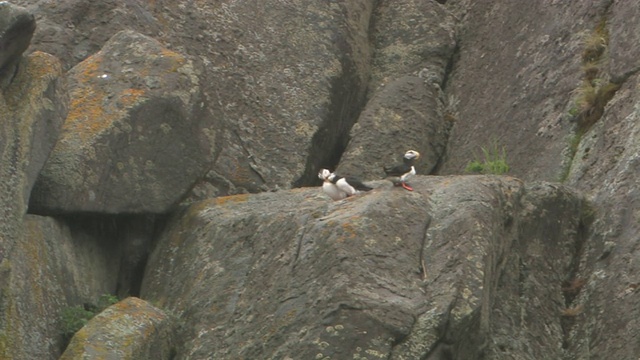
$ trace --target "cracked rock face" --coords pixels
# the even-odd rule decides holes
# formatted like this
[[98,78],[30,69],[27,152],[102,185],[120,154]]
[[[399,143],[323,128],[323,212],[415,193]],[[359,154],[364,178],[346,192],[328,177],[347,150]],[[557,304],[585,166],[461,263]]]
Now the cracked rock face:
[[[279,0],[252,1],[18,0],[0,3],[1,85],[0,176],[0,358],[57,359],[60,353],[59,310],[106,293],[138,291],[138,281],[144,281],[143,296],[180,317],[180,322],[162,328],[179,339],[175,349],[153,357],[198,358],[301,358],[482,359],[637,359],[640,310],[637,271],[640,194],[638,180],[640,150],[637,1],[627,0],[497,2],[426,0],[299,2]],[[424,154],[417,172],[456,175],[495,141],[504,146],[512,174],[527,182],[508,177],[415,177],[413,193],[378,181],[370,194],[343,202],[331,202],[317,189],[288,189],[315,184],[318,167],[326,167],[370,180],[378,178],[379,165],[397,161],[409,145]],[[119,339],[147,349],[154,336],[125,337],[146,311],[115,311],[112,319],[128,320],[113,329],[94,325],[96,339]],[[196,180],[189,200],[206,199],[174,214],[167,229],[155,223],[157,213],[172,212]],[[137,274],[157,237],[160,241],[143,278]],[[96,225],[86,230],[77,212],[89,212]],[[585,60],[585,48],[594,40],[597,46],[593,63]],[[31,200],[31,211],[55,214],[57,218],[24,216]],[[594,103],[584,106],[585,89],[596,92]],[[278,192],[213,198],[217,196],[268,190]],[[49,158],[65,117],[68,121],[56,148]],[[561,179],[565,186],[541,182]],[[33,32],[31,48],[21,56]]]
[[[515,348],[527,346],[537,355],[561,354],[561,347],[538,344],[536,338],[562,338],[562,329],[556,303],[562,300],[559,290],[535,290],[541,283],[561,283],[564,271],[570,264],[578,238],[576,230],[580,222],[581,199],[568,189],[541,183],[528,186],[513,178],[471,177],[419,177],[413,181],[414,193],[393,187],[387,182],[376,182],[376,189],[364,195],[338,202],[329,201],[318,189],[256,195],[237,195],[196,203],[174,218],[163,235],[147,267],[141,296],[176,313],[185,325],[179,336],[178,358],[320,358],[349,358],[376,354],[384,358],[415,359],[437,352],[453,353],[452,358],[471,358],[480,352],[500,352],[486,340],[498,328],[506,334],[504,341]],[[535,304],[544,312],[531,312],[539,318],[529,324],[529,333],[516,340],[508,334],[516,313],[494,312],[504,308]],[[502,277],[519,274],[520,289],[500,282]],[[541,275],[531,275],[542,266],[557,270]]]

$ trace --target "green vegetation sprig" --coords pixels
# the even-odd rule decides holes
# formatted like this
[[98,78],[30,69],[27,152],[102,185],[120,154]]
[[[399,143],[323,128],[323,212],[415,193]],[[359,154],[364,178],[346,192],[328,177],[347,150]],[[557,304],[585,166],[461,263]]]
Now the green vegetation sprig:
[[479,159],[477,155],[475,160],[469,162],[465,169],[465,172],[470,173],[490,174],[499,175],[509,172],[509,166],[507,163],[505,146],[500,146],[497,141],[493,141],[489,147],[480,147],[483,155],[483,159]]
[[108,307],[118,302],[119,300],[117,296],[109,294],[102,294],[99,298],[96,304],[89,304],[72,306],[63,309],[61,314],[62,322],[62,331],[65,342],[69,342],[76,332],[81,329],[84,325],[96,315],[104,310]]

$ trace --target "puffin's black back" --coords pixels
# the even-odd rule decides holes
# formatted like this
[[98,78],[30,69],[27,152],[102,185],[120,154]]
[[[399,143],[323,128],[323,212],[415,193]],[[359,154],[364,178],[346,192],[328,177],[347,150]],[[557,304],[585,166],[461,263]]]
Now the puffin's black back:
[[363,183],[359,179],[352,177],[344,177],[348,184],[349,184],[354,188],[359,191],[368,191],[373,189],[374,188],[368,186]]

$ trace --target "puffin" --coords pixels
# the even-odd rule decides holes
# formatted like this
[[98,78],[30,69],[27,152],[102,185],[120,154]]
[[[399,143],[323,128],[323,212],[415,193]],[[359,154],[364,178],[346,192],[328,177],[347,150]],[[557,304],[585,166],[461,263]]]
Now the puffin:
[[337,201],[346,198],[347,196],[346,192],[342,191],[336,184],[329,179],[333,174],[327,169],[321,169],[318,174],[318,177],[323,181],[322,190],[332,199]]
[[403,157],[403,163],[398,165],[390,166],[385,166],[383,169],[387,176],[392,178],[391,180],[395,186],[401,186],[407,190],[413,191],[413,188],[406,184],[407,179],[412,176],[416,174],[416,171],[414,165],[415,160],[419,159],[420,155],[419,151],[412,150],[408,150]]
[[354,177],[343,177],[339,176],[334,173],[331,173],[328,178],[330,182],[336,185],[338,189],[345,193],[347,197],[355,195],[364,192],[374,189],[364,184],[358,179]]

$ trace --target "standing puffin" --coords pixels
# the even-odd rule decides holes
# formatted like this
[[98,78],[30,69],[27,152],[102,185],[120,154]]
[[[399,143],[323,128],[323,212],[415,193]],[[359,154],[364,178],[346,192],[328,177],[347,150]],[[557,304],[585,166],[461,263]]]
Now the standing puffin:
[[324,192],[326,194],[334,200],[340,200],[345,198],[348,196],[345,192],[338,188],[338,186],[329,179],[333,175],[328,169],[321,169],[318,174],[318,176],[323,182],[322,189]]
[[409,150],[404,154],[403,159],[403,164],[396,165],[394,166],[384,167],[384,170],[387,176],[388,177],[392,177],[391,181],[397,186],[401,186],[409,191],[413,191],[413,188],[406,184],[407,179],[412,176],[416,174],[416,171],[414,165],[415,160],[419,159],[420,155],[417,151],[413,150]]
[[352,177],[341,177],[335,174],[336,173],[331,173],[328,178],[331,183],[335,184],[338,188],[348,196],[352,196],[358,194],[358,193],[372,190],[372,188],[362,183],[359,179]]

